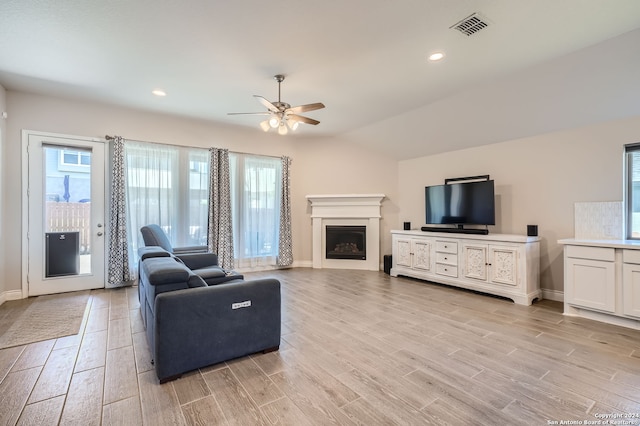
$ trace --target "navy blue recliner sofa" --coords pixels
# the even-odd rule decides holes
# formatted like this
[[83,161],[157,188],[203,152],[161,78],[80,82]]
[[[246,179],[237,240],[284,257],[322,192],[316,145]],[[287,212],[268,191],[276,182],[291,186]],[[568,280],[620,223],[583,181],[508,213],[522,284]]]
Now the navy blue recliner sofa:
[[216,253],[207,252],[206,246],[197,246],[174,248],[170,242],[168,237],[159,225],[155,224],[152,224],[141,227],[140,231],[146,247],[159,247],[168,252],[169,255],[174,256],[182,262],[193,272],[202,278],[209,285],[216,284],[244,277],[230,271],[226,271],[218,265],[218,257]]
[[281,309],[280,282],[275,279],[260,279],[248,281],[238,278],[214,285],[207,285],[203,279],[166,251],[158,247],[145,247],[140,249],[139,278],[139,289],[140,307],[157,376],[161,383],[178,378],[185,372],[258,352],[269,352],[279,349],[281,328]]

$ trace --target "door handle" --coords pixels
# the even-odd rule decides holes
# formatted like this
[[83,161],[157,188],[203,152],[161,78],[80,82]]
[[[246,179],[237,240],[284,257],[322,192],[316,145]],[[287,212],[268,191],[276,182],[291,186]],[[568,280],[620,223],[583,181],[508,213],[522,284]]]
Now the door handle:
[[103,232],[99,232],[98,231],[97,236],[102,236],[103,234]]

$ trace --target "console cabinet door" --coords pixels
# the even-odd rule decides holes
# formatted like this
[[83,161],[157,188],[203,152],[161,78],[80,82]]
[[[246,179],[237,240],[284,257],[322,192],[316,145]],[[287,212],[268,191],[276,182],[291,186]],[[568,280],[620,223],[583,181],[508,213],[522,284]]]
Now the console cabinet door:
[[505,284],[515,286],[518,284],[518,249],[511,247],[489,246],[490,281],[494,283]]
[[463,244],[464,277],[483,281],[487,281],[487,263],[488,245]]
[[393,260],[399,266],[410,267],[412,266],[411,255],[411,246],[412,242],[411,239],[402,239],[398,238],[396,242],[396,253],[394,253]]
[[569,257],[565,259],[565,272],[566,276],[565,285],[565,295],[568,303],[575,306],[589,308],[609,312],[615,312],[615,263],[612,261],[605,261],[588,259],[574,258]]
[[623,314],[640,318],[640,265],[636,264],[623,264]]
[[412,240],[413,264],[413,268],[422,270],[431,271],[431,252],[432,244],[430,240]]

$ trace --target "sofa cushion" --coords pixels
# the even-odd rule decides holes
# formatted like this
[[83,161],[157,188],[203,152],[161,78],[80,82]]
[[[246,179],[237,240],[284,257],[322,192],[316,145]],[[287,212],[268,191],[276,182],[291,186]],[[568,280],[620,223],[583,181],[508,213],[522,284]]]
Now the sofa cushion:
[[192,271],[206,281],[207,279],[214,278],[225,277],[226,273],[223,269],[217,266],[209,266],[211,267],[196,269]]
[[207,285],[203,279],[199,276],[195,274],[190,275],[190,276],[188,280],[188,285],[190,288],[201,287],[206,287]]
[[173,257],[161,257],[157,258],[149,258],[141,262],[143,270],[150,285],[160,285],[180,282],[185,283],[189,280],[190,273],[189,269],[181,263],[176,261]]

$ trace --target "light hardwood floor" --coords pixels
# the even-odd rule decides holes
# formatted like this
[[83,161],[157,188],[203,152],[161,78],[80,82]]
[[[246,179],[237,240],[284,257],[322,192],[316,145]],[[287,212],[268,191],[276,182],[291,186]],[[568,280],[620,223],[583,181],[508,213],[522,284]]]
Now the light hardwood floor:
[[[640,415],[640,331],[562,316],[561,303],[543,301],[526,308],[505,300],[405,278],[393,278],[381,272],[299,269],[245,275],[250,277],[274,276],[282,282],[282,343],[279,352],[249,356],[192,372],[173,382],[159,385],[153,369],[139,313],[136,288],[93,291],[80,335],[0,350],[0,424],[149,425],[273,425],[396,425],[548,425],[555,421],[597,421],[600,414]],[[621,418],[640,425],[639,417]]]

